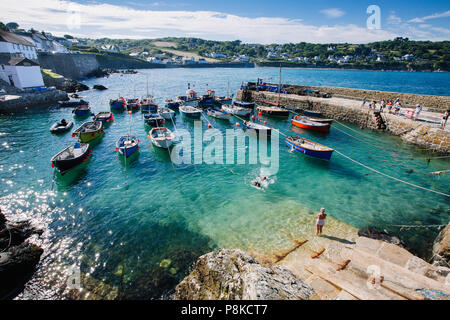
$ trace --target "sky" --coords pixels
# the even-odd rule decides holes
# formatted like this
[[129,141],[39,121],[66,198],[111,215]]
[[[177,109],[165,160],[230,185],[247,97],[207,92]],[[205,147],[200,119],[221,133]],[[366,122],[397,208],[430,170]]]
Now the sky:
[[[15,21],[24,29],[32,28],[50,32],[56,35],[70,34],[75,36],[89,38],[121,38],[136,39],[170,37],[196,37],[211,40],[240,40],[246,43],[260,43],[264,44],[298,42],[327,43],[366,43],[376,41],[393,39],[400,36],[416,40],[430,40],[435,41],[450,40],[450,0],[434,0],[430,1],[416,0],[387,1],[383,0],[343,0],[339,1],[323,0],[306,1],[302,0],[208,0],[121,0],[23,0],[9,1],[1,0],[0,5],[0,20],[4,23]],[[378,6],[380,12],[371,10],[367,12],[368,8],[373,5]]]

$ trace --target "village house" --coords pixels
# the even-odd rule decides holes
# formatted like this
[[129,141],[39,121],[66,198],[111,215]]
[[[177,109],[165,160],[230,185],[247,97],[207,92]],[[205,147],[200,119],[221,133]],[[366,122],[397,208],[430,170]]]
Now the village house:
[[36,49],[33,43],[24,39],[24,38],[19,35],[12,33],[4,31],[0,31],[0,53],[7,54],[12,57],[23,57],[32,60],[37,60],[37,56]]
[[44,83],[42,75],[39,64],[29,59],[22,57],[8,57],[8,55],[0,55],[0,79],[5,81],[12,86],[21,89],[33,88],[38,87],[43,87]]
[[119,53],[120,51],[119,47],[115,45],[104,45],[99,49],[110,52]]
[[154,64],[162,64],[163,62],[160,58],[156,57],[149,57],[148,56],[147,61]]
[[209,55],[212,58],[219,58],[217,59],[223,58],[227,58],[227,56],[226,55],[221,53],[214,52]]

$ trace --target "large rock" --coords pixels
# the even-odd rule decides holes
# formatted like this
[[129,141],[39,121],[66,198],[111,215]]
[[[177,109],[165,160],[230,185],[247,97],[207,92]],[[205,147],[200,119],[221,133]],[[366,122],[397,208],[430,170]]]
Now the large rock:
[[436,266],[440,266],[450,268],[450,223],[442,230],[436,239],[433,246],[433,254],[432,263]]
[[22,289],[24,284],[28,281],[40,259],[43,252],[41,248],[33,244],[29,243],[26,239],[33,234],[41,234],[42,230],[36,230],[27,222],[12,224],[7,223],[4,215],[0,212],[0,299],[4,299],[11,298],[18,294]]
[[285,268],[277,266],[269,268],[264,267],[257,262],[254,258],[240,250],[221,250],[201,256],[196,263],[195,268],[192,273],[183,280],[176,288],[174,299],[177,300],[300,300],[307,300],[312,298],[316,298],[315,292],[304,282],[296,277],[292,272]]

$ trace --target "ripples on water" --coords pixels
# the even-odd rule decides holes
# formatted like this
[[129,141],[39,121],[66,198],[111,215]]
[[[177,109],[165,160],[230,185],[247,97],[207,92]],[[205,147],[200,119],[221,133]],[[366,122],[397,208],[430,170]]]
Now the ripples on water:
[[[131,118],[125,113],[118,114],[102,140],[95,144],[92,158],[63,177],[53,172],[49,161],[52,156],[75,140],[70,135],[52,136],[48,130],[52,123],[63,118],[72,119],[71,110],[53,108],[48,111],[29,111],[15,115],[0,115],[0,206],[12,221],[29,219],[45,231],[42,237],[32,239],[45,249],[38,270],[19,298],[55,299],[63,297],[70,266],[80,266],[85,286],[93,292],[89,298],[157,298],[169,291],[185,276],[191,263],[200,255],[220,247],[243,249],[271,255],[292,245],[292,239],[306,239],[314,232],[313,213],[325,206],[333,219],[326,225],[347,233],[349,227],[339,221],[358,228],[368,225],[372,221],[389,224],[448,224],[449,199],[386,179],[354,164],[335,154],[330,162],[317,161],[289,151],[280,139],[280,171],[271,178],[275,181],[264,193],[250,186],[250,181],[266,170],[260,165],[223,165],[173,166],[166,151],[153,148],[147,139],[148,129],[143,124],[140,113],[133,114]],[[339,150],[345,154],[381,171],[428,188],[449,193],[449,176],[431,177],[430,172],[448,169],[448,160],[433,160],[429,165],[425,160],[429,155],[417,152],[416,148],[386,134],[362,131],[354,126],[355,133],[335,123],[338,128],[358,137],[364,141],[356,140],[333,128],[327,136],[300,131],[301,135]],[[160,102],[184,93],[188,81],[201,93],[207,85],[221,95],[226,95],[228,80],[233,93],[244,81],[277,76],[278,69],[262,69],[183,69],[145,71],[138,75],[114,75],[107,79],[88,80],[87,85],[102,84],[110,89],[106,91],[92,91],[81,93],[90,103],[94,113],[109,109],[108,99],[121,95],[145,95],[146,79],[145,74],[149,74],[149,88]],[[396,79],[408,76],[406,87],[410,92],[449,95],[448,75],[434,74],[373,73],[349,71],[286,70],[283,75],[288,82],[328,85],[360,86],[372,89],[384,89],[386,76]],[[140,153],[125,164],[114,150],[114,142],[130,129],[142,140]],[[407,240],[418,252],[425,254],[430,247],[436,230],[402,231],[389,229]],[[288,134],[291,128],[287,120],[267,119],[269,124]],[[193,130],[192,123],[183,121],[178,113],[175,125],[180,129]],[[233,127],[235,120],[229,123],[209,120],[222,131]],[[75,126],[87,120],[75,119]]]

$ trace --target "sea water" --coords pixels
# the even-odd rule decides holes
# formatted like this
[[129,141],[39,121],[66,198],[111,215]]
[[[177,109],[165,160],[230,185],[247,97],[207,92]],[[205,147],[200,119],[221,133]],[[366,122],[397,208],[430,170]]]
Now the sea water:
[[[251,180],[268,173],[266,166],[260,164],[234,165],[173,165],[167,151],[153,147],[147,137],[150,128],[144,126],[141,113],[118,113],[102,139],[92,145],[93,157],[64,176],[55,172],[50,163],[51,157],[76,140],[70,134],[50,135],[49,128],[57,119],[73,120],[72,110],[55,108],[32,110],[0,116],[0,206],[10,220],[31,219],[32,223],[45,231],[41,238],[33,240],[45,249],[37,271],[19,298],[61,298],[65,282],[74,268],[89,277],[91,289],[95,287],[103,299],[110,291],[118,292],[120,298],[158,298],[171,290],[188,273],[190,265],[201,255],[217,248],[238,248],[271,256],[292,245],[292,239],[307,239],[314,235],[314,213],[324,206],[330,218],[327,226],[352,227],[359,228],[369,225],[377,225],[399,236],[420,255],[426,256],[438,231],[434,229],[403,230],[388,225],[429,225],[449,223],[450,198],[392,180],[362,167],[335,153],[329,162],[313,159],[291,151],[284,143],[282,134],[279,139],[279,171],[269,177],[273,183],[263,191],[252,187]],[[296,134],[333,148],[370,167],[410,183],[444,193],[450,193],[450,175],[430,176],[431,172],[448,170],[449,159],[427,159],[433,156],[388,134],[361,130],[354,125],[334,123],[329,134],[319,134],[293,129],[286,118],[265,118],[268,124],[284,134]],[[233,94],[242,83],[260,78],[277,83],[278,70],[273,68],[251,69],[180,69],[142,70],[136,75],[115,74],[107,78],[85,80],[86,85],[101,84],[110,89],[103,91],[89,91],[80,93],[89,102],[93,113],[109,110],[109,100],[121,96],[129,98],[152,94],[161,106],[165,100],[185,93],[188,84],[201,95],[207,88],[216,90],[216,95],[226,95],[228,87]],[[337,86],[427,94],[450,95],[450,75],[446,73],[419,73],[288,69],[283,71],[283,82],[300,84]],[[139,153],[126,161],[115,152],[115,141],[130,131],[142,141]],[[224,121],[203,118],[203,130],[207,130],[208,122],[222,132],[234,128],[239,119]],[[178,112],[174,123],[165,123],[172,130],[185,129],[193,133],[194,123],[182,118]],[[76,128],[87,119],[74,119]]]

